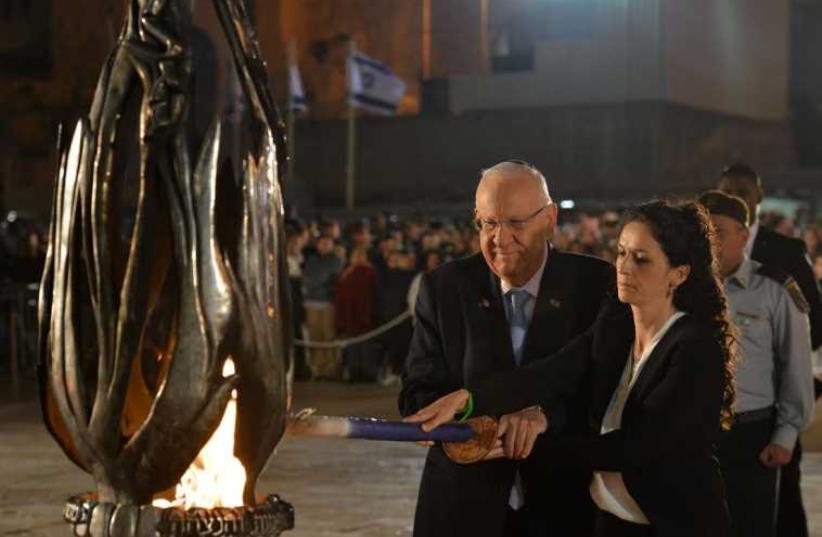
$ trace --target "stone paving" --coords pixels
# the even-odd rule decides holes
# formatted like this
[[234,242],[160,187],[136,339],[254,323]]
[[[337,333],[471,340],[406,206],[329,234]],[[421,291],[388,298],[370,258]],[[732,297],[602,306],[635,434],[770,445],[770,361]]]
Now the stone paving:
[[[257,486],[258,494],[277,493],[295,506],[297,528],[285,535],[296,537],[389,537],[410,535],[418,482],[425,450],[413,444],[299,438],[285,438]],[[67,496],[93,488],[91,479],[67,460],[42,426],[38,407],[30,389],[13,399],[0,384],[0,473],[3,477],[0,487],[0,536],[65,537],[71,534],[59,515]],[[322,414],[396,417],[394,389],[368,385],[322,384],[297,384],[294,401],[296,408],[315,407]],[[805,501],[811,520],[811,536],[822,537],[822,452],[807,453],[804,468]],[[805,441],[809,448],[822,449],[822,422],[820,418]]]

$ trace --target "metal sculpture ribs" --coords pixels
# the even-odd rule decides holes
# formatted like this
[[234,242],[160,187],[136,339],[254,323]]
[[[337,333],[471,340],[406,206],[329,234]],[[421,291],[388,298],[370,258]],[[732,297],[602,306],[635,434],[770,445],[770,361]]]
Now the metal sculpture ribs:
[[[242,0],[213,0],[249,106],[252,146],[242,155],[224,155],[221,149],[221,124],[216,120],[206,133],[194,133],[189,116],[192,92],[191,27],[193,0],[129,0],[123,30],[103,68],[88,117],[79,121],[70,137],[62,137],[48,252],[40,298],[42,400],[47,425],[68,456],[93,476],[97,484],[96,503],[112,506],[144,506],[176,484],[219,424],[234,391],[237,408],[234,452],[248,475],[242,495],[245,505],[255,505],[255,484],[285,429],[289,389],[287,377],[292,346],[277,153],[282,129],[267,85],[265,68]],[[228,357],[236,364],[236,374],[224,377],[221,372]],[[242,158],[244,172],[236,178],[229,160]],[[129,514],[122,527],[138,526]]]

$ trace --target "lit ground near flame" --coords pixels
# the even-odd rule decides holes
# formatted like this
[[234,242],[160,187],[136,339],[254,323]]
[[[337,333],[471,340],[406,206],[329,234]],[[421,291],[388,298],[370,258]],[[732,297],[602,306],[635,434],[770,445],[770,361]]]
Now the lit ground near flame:
[[[292,537],[390,537],[410,535],[417,488],[425,450],[414,445],[326,439],[286,438],[256,488],[260,494],[277,493],[295,506],[297,528],[282,535]],[[66,496],[93,488],[91,479],[68,462],[43,428],[33,391],[16,400],[11,398],[7,385],[0,385],[0,536],[65,537],[72,533],[62,521],[61,512]],[[315,406],[323,414],[396,417],[395,390],[374,385],[298,384],[295,395],[295,407]],[[806,441],[808,447],[819,451],[806,454],[804,469],[805,502],[811,521],[811,536],[822,537],[822,450],[822,418],[818,418]],[[822,416],[822,406],[817,405],[817,416]]]

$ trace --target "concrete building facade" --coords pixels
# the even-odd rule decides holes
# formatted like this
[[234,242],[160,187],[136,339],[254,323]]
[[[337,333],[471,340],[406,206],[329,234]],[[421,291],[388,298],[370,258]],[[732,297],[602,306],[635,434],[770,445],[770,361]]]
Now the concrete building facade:
[[[323,206],[342,205],[345,173],[345,51],[333,46],[335,35],[352,36],[360,50],[388,64],[409,85],[397,118],[358,118],[357,201],[374,205],[398,202],[427,203],[431,200],[470,200],[478,169],[504,157],[526,158],[541,166],[563,195],[607,199],[647,197],[668,190],[689,191],[711,184],[717,169],[730,160],[746,159],[787,189],[812,189],[821,180],[822,92],[812,48],[822,30],[822,11],[810,0],[690,0],[281,0],[249,1],[277,97],[284,99],[287,43],[294,40],[312,112],[298,121],[296,176],[287,186],[301,202]],[[0,29],[24,21],[32,32],[0,37],[0,56],[33,58],[24,67],[4,64],[0,72],[0,210],[15,208],[46,219],[54,170],[54,142],[58,123],[71,122],[87,110],[102,62],[117,37],[126,1],[92,0],[38,0],[38,10],[0,12]],[[207,121],[216,114],[234,117],[242,108],[226,50],[218,40],[205,40],[205,86],[198,88],[198,120]],[[220,32],[208,1],[197,4],[197,23],[206,37]]]

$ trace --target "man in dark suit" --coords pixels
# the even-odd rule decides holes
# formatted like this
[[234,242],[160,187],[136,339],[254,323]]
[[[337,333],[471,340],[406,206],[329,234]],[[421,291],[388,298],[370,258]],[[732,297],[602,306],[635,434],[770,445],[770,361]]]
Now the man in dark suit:
[[[761,226],[758,220],[758,209],[763,197],[761,177],[747,164],[738,163],[726,167],[721,174],[718,186],[723,192],[743,198],[749,208],[751,221],[750,236],[745,252],[754,260],[787,273],[797,282],[805,301],[808,303],[811,328],[812,349],[817,349],[822,343],[822,301],[818,284],[816,280],[803,241],[788,237]],[[781,468],[777,521],[777,537],[808,537],[806,516],[802,502],[800,482],[801,443],[797,441],[791,462]],[[815,379],[815,390],[818,398],[821,387],[819,381]]]
[[[614,279],[613,267],[600,259],[559,252],[549,246],[558,215],[541,172],[521,161],[506,161],[484,171],[476,195],[476,220],[482,253],[446,264],[422,278],[416,309],[416,325],[405,369],[399,402],[402,415],[412,414],[453,390],[470,386],[488,376],[551,355],[591,325]],[[588,492],[590,472],[577,468],[563,468],[542,462],[543,471],[536,471],[535,461],[494,460],[463,466],[449,460],[439,445],[429,450],[421,482],[414,526],[415,537],[470,535],[474,537],[530,536],[583,537],[590,534],[593,508]],[[565,431],[584,431],[586,407],[578,401],[566,401]]]

